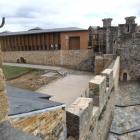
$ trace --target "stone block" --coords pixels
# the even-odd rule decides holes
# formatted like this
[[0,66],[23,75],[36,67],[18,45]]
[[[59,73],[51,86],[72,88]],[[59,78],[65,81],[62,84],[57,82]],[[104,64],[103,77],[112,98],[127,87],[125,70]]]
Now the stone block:
[[4,77],[2,69],[0,69],[0,91],[1,91],[5,90],[6,86],[5,81],[5,77]]
[[93,98],[93,103],[95,106],[99,106],[100,111],[102,110],[106,102],[107,97],[106,92],[106,78],[107,77],[98,75],[96,76],[90,81],[89,82],[89,97],[92,98]]
[[108,97],[110,92],[112,89],[114,84],[113,75],[113,70],[111,69],[105,69],[101,74],[102,76],[106,76],[106,83],[108,93],[107,91],[108,94],[107,97]]
[[90,128],[90,121],[92,118],[93,112],[92,114],[93,110],[93,100],[90,98],[78,98],[67,110],[67,128],[68,134],[72,136],[77,139],[82,139],[82,138],[86,139],[85,138],[88,134],[88,132]]

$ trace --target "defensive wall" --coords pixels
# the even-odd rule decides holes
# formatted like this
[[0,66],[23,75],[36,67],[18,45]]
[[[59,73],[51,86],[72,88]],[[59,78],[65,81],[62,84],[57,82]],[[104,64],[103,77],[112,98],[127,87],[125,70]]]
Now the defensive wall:
[[107,138],[110,126],[113,118],[115,103],[116,94],[118,91],[119,72],[120,64],[120,58],[119,56],[115,58],[117,59],[113,59],[112,63],[109,64],[107,68],[100,72],[100,74],[95,76],[94,78],[89,81],[89,93],[88,97],[79,97],[67,110],[66,121],[67,119],[67,130],[69,138],[69,140],[104,140]]
[[9,51],[3,52],[3,61],[6,62],[10,62],[17,63],[17,59],[19,59],[19,62],[22,57],[26,60],[26,63],[31,64],[49,65],[61,66],[73,68],[77,69],[93,71],[94,69],[94,54],[92,50],[56,50],[54,51]]

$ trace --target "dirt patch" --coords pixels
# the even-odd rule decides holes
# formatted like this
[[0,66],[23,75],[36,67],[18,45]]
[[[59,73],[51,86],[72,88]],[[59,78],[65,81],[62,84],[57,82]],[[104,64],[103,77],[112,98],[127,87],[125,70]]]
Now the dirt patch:
[[[26,74],[14,79],[6,81],[7,86],[11,86],[19,88],[28,90],[33,91],[35,91],[47,84],[53,82],[53,81],[58,79],[62,77],[62,76],[55,71],[38,70],[37,70],[33,71],[32,71]],[[50,73],[48,72],[53,72],[57,73],[55,75],[50,77],[42,76],[43,75],[47,73]]]

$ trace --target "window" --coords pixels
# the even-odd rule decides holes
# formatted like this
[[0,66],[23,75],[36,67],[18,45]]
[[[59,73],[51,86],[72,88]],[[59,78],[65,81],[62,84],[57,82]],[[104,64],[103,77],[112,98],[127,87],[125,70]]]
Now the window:
[[127,32],[131,31],[130,30],[129,24],[127,27]]

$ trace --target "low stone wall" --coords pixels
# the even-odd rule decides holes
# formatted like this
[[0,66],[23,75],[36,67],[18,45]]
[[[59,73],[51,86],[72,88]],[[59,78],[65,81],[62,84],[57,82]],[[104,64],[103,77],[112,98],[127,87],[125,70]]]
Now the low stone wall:
[[101,74],[94,77],[89,83],[89,98],[78,98],[67,110],[67,128],[68,134],[70,137],[71,135],[70,140],[74,139],[79,140],[94,140],[92,139],[99,140],[105,140],[107,137],[109,130],[113,117],[115,104],[115,100],[118,87],[119,71],[120,61],[120,57],[117,57],[117,58],[112,69],[105,69]]
[[84,70],[94,71],[94,55],[92,50],[57,50],[55,51],[9,51],[3,52],[3,61],[6,62],[10,62],[17,63],[17,59],[21,60],[20,59],[22,56],[26,61],[26,63],[33,64],[48,65],[52,65],[68,67],[73,68]]
[[66,140],[67,133],[66,131],[66,127],[65,123],[67,123],[63,120],[67,120],[65,118],[65,110],[62,109],[62,107],[57,109],[56,109],[40,113],[23,117],[15,117],[10,119],[11,125],[23,131],[38,137],[44,140],[50,140],[54,139],[61,140]]

